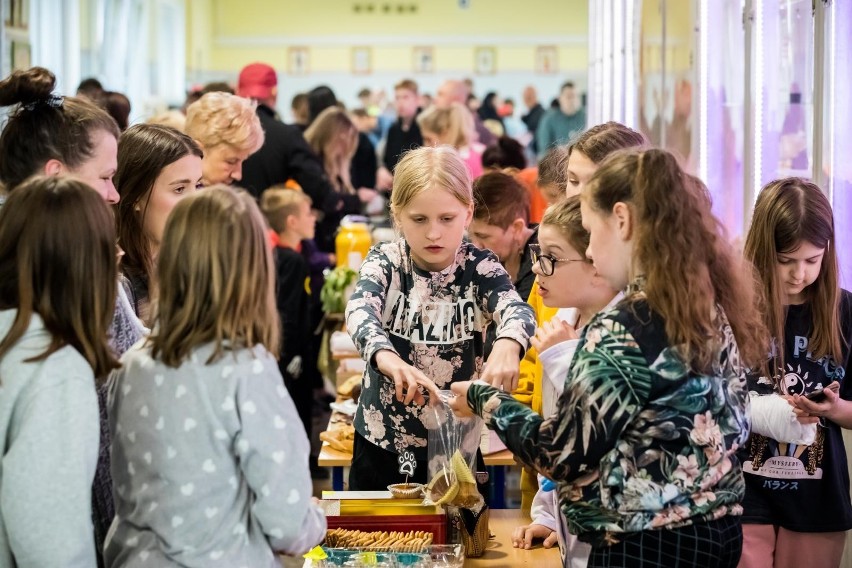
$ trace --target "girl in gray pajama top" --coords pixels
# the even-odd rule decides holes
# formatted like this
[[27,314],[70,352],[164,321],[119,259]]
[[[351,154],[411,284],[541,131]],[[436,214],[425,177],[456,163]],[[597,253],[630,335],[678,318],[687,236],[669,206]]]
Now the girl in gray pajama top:
[[160,293],[152,338],[135,346],[122,358],[123,366],[111,379],[109,398],[110,427],[113,435],[112,462],[116,517],[104,547],[107,567],[130,566],[279,567],[275,552],[303,554],[324,537],[326,525],[322,512],[311,502],[312,488],[308,466],[309,444],[273,356],[279,327],[275,308],[271,264],[262,217],[250,195],[221,186],[214,187],[181,200],[167,222],[159,259]]

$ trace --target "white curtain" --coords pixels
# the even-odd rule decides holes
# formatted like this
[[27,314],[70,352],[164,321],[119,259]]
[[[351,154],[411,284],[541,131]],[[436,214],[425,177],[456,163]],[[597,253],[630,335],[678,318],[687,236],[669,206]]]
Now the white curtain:
[[80,0],[30,0],[30,34],[33,64],[48,68],[56,74],[59,92],[72,94],[80,80]]
[[182,104],[185,93],[185,2],[181,0],[31,0],[33,63],[47,67],[57,74],[60,92],[72,95],[81,78],[94,77],[100,80],[106,89],[121,92],[129,97],[132,105],[131,122],[137,122],[168,106]]

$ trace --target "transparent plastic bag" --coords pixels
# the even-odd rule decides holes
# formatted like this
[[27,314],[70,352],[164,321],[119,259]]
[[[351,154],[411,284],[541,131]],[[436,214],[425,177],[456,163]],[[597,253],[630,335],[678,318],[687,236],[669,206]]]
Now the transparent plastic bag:
[[479,512],[484,504],[484,500],[477,487],[474,471],[483,423],[479,417],[457,418],[447,402],[454,396],[450,391],[440,391],[437,400],[431,399],[425,409],[428,434],[428,482],[425,493],[425,504],[450,505],[473,510]]

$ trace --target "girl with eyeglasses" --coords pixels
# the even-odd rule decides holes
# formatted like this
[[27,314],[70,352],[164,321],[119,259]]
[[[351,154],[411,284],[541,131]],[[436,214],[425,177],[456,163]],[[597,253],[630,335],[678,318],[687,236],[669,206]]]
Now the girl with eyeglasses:
[[[533,271],[537,276],[539,294],[545,306],[559,310],[552,319],[543,323],[531,341],[543,366],[542,390],[543,416],[550,416],[555,412],[557,399],[562,392],[571,361],[579,343],[579,334],[594,315],[612,305],[623,296],[599,275],[585,253],[589,243],[589,234],[582,226],[579,197],[573,196],[546,209],[539,230],[539,244],[533,247]],[[518,548],[530,548],[533,539],[543,539],[543,546],[548,549],[558,542],[565,566],[584,567],[589,555],[589,547],[570,534],[559,510],[558,498],[555,491],[539,489],[532,502],[530,525],[516,527],[512,536],[512,545]],[[543,486],[544,478],[539,476],[539,484]]]
[[[616,150],[644,146],[646,142],[643,135],[617,122],[607,122],[590,128],[565,147],[552,149],[539,165],[539,184],[550,202],[556,203],[572,195],[578,195],[603,160]],[[513,394],[516,400],[527,405],[536,412],[542,413],[542,384],[543,371],[536,348],[530,347],[520,365],[518,387]],[[546,306],[538,292],[538,284],[534,283],[526,302],[534,309],[539,327],[554,317],[556,310]],[[538,486],[534,472],[525,468],[521,472],[521,509],[529,511]],[[561,170],[560,175],[556,175],[556,170]]]

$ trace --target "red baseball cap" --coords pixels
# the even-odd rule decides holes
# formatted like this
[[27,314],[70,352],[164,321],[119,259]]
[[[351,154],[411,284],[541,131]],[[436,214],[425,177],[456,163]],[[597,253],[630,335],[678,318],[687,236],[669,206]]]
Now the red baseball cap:
[[264,99],[268,98],[274,94],[277,88],[277,75],[273,67],[264,63],[252,63],[244,67],[239,74],[237,90],[237,95],[247,98]]

